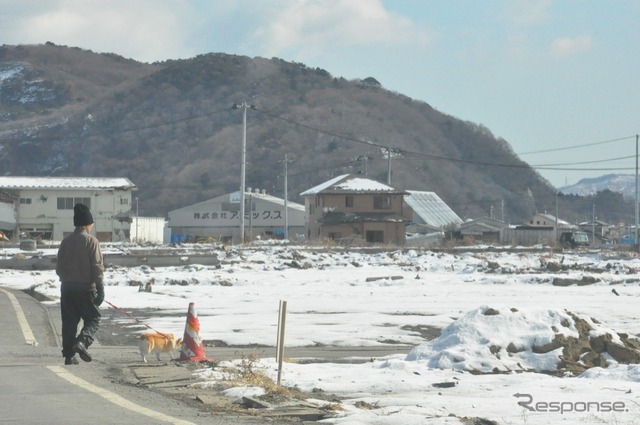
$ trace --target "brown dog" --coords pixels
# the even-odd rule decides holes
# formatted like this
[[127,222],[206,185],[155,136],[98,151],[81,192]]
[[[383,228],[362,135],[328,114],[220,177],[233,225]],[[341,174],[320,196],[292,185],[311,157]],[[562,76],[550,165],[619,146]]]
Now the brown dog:
[[150,353],[155,353],[158,361],[160,361],[160,353],[168,353],[172,360],[171,350],[172,351],[182,346],[182,338],[176,339],[172,333],[144,333],[139,338],[139,349],[143,362],[147,362],[146,358]]

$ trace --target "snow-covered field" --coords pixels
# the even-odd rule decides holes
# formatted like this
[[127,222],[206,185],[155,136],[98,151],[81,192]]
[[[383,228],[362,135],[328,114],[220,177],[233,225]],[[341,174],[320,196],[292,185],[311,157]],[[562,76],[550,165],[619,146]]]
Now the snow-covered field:
[[[153,328],[182,335],[189,302],[194,302],[200,324],[200,336],[206,340],[221,340],[230,345],[251,344],[275,345],[279,300],[287,301],[286,346],[328,345],[355,346],[400,343],[416,347],[407,355],[398,355],[359,364],[285,364],[282,384],[308,391],[315,389],[345,397],[340,414],[329,422],[340,424],[460,424],[464,418],[482,418],[502,424],[580,424],[585,423],[640,424],[640,366],[618,363],[608,352],[600,353],[604,367],[594,367],[576,376],[557,370],[563,356],[563,348],[540,349],[556,340],[578,336],[577,320],[588,324],[590,336],[609,335],[612,343],[621,343],[619,332],[634,338],[640,334],[640,275],[640,260],[634,253],[591,252],[582,254],[516,251],[497,253],[487,251],[448,253],[414,250],[401,250],[369,254],[339,250],[309,250],[299,246],[266,245],[224,249],[212,247],[222,261],[220,267],[194,265],[164,268],[108,268],[106,276],[106,300],[123,309],[153,308],[167,316],[143,318]],[[54,271],[21,271],[0,269],[0,286],[35,290],[56,299],[60,285]],[[443,328],[441,337],[427,342],[418,331],[425,327]],[[275,358],[263,358],[256,365],[275,378]],[[212,382],[221,378],[217,370],[205,369],[197,373]],[[104,253],[133,249],[124,245],[103,245]],[[153,279],[152,292],[139,292],[136,285]],[[0,259],[14,256],[18,250],[0,249]],[[582,283],[561,286],[556,278],[573,279]],[[143,331],[147,329],[123,317],[122,322]],[[52,254],[44,249],[39,255]]]

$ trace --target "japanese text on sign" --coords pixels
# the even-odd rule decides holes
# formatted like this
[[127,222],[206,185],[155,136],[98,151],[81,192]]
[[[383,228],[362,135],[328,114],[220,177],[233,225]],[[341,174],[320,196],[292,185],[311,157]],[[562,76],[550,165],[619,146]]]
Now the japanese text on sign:
[[[216,212],[194,212],[193,218],[197,220],[233,220],[239,218],[239,211],[234,211],[230,212],[226,211]],[[268,211],[259,211],[245,212],[245,219],[277,220],[282,219],[282,211]]]

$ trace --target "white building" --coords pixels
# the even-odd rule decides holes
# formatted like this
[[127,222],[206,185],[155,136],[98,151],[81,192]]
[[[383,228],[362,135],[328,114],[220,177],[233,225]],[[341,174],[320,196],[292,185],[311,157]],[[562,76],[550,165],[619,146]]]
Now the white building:
[[166,220],[162,217],[143,217],[133,216],[130,227],[130,234],[129,238],[131,242],[145,243],[147,242],[160,244],[169,242],[169,238],[165,239],[166,224],[167,224]]
[[[233,241],[238,242],[240,238],[240,192],[238,191],[172,211],[168,213],[172,242],[194,241],[205,238],[213,238],[225,241]],[[290,238],[294,238],[296,234],[304,234],[304,206],[293,202],[287,202],[287,213],[285,214],[284,200],[257,190],[245,192],[245,238],[249,240],[257,238],[283,238],[286,217],[289,229],[288,233]]]
[[[14,206],[14,202],[0,202],[0,231],[4,231],[4,233],[11,234],[15,230],[16,226]],[[1,192],[0,195],[1,198]]]
[[128,239],[131,219],[131,192],[137,188],[128,178],[87,178],[65,177],[0,177],[0,202],[11,202],[14,207],[15,235],[25,238],[60,240],[74,230],[73,217],[75,204],[80,203],[86,204],[91,210],[95,223],[95,234],[100,241],[119,241]]

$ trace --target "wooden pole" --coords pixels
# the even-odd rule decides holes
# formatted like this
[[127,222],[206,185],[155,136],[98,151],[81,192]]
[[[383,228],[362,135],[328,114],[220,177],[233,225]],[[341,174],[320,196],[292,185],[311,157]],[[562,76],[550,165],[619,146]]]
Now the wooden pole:
[[278,364],[277,385],[280,386],[281,382],[282,369],[284,353],[284,338],[285,332],[286,312],[287,302],[281,300],[279,310],[278,330],[277,341],[277,350],[276,359]]

